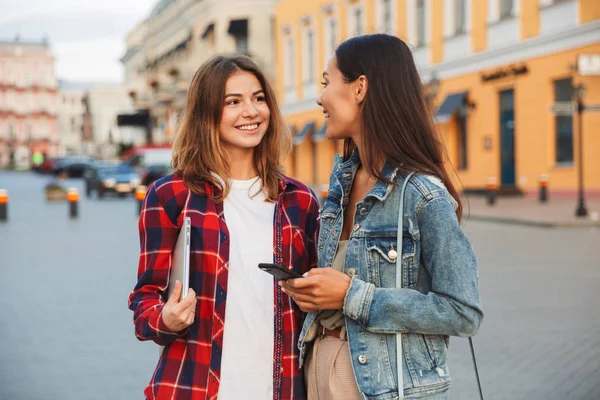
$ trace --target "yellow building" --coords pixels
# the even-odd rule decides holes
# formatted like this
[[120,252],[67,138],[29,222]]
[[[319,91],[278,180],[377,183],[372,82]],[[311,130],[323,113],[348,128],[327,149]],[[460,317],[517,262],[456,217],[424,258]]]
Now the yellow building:
[[[334,157],[341,149],[341,145],[323,139],[323,115],[316,102],[320,88],[320,76],[336,45],[345,39],[358,34],[387,32],[399,36],[411,46],[441,135],[451,162],[465,191],[481,190],[490,178],[494,178],[502,189],[509,191],[536,192],[540,176],[548,176],[550,192],[572,194],[576,192],[580,165],[578,116],[572,112],[575,88],[585,86],[584,105],[600,104],[600,0],[282,0],[276,5],[275,24],[277,89],[285,116],[296,132],[294,151],[288,162],[290,173],[302,181],[315,185],[327,183]],[[600,112],[590,109],[582,112],[583,158],[583,173],[586,192],[600,195]]]

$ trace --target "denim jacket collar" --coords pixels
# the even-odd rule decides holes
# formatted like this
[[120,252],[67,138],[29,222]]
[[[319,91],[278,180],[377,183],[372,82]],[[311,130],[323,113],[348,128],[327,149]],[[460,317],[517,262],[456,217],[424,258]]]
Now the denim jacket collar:
[[[335,175],[342,189],[345,199],[348,195],[356,173],[360,165],[360,159],[358,151],[356,149],[348,160],[339,163]],[[384,201],[394,188],[394,184],[389,184],[380,180],[378,180],[374,186],[365,197],[365,200],[370,197],[374,197],[380,201]],[[394,182],[400,169],[392,165],[386,160],[382,172],[383,176],[390,181]]]

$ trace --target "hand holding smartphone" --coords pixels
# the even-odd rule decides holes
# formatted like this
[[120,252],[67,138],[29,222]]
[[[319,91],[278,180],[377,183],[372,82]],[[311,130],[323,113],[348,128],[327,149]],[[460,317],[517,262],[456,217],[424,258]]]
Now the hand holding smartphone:
[[303,278],[303,276],[295,271],[287,269],[280,264],[268,263],[259,263],[258,268],[268,273],[281,280],[293,279],[298,278]]

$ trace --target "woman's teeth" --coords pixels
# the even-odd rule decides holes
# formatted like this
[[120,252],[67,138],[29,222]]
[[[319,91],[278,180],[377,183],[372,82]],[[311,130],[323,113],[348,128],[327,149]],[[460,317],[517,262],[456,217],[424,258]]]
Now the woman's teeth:
[[249,130],[254,130],[258,128],[258,124],[253,124],[251,125],[246,125],[237,127],[237,129],[251,131]]

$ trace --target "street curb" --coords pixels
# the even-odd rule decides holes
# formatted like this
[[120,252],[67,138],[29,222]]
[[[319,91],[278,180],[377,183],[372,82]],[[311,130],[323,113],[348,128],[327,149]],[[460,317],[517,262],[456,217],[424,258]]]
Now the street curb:
[[572,228],[576,229],[589,228],[600,228],[600,222],[596,222],[587,220],[580,222],[550,222],[531,220],[522,219],[510,217],[506,217],[470,214],[465,220],[468,221],[472,220],[473,221],[488,222],[505,224],[527,226],[545,228]]

